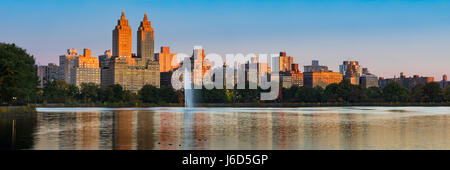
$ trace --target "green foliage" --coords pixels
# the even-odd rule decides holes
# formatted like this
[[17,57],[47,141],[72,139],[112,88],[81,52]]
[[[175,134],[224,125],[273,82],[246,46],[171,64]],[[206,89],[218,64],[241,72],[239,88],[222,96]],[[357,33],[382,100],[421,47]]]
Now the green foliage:
[[150,85],[146,85],[142,87],[142,88],[138,93],[140,97],[141,100],[145,103],[155,103],[159,102],[160,98],[159,99],[160,94],[158,89],[154,86]]
[[83,83],[79,86],[81,86],[80,91],[80,96],[84,103],[90,103],[95,102],[99,100],[99,93],[100,87],[94,83]]
[[175,91],[172,87],[164,86],[163,85],[160,89],[160,93],[159,94],[160,100],[166,103],[177,103],[178,101],[177,93]]
[[443,92],[439,84],[435,82],[430,82],[432,83],[427,83],[423,88],[423,94],[422,100],[426,102],[439,102],[443,101],[444,95],[443,97]]
[[65,81],[61,80],[57,80],[46,84],[43,91],[44,102],[45,101],[49,103],[64,103],[68,101],[72,101],[75,100],[78,94],[78,88],[75,86],[67,84]]
[[35,61],[33,57],[26,53],[25,49],[18,47],[14,44],[10,44],[0,43],[0,104],[24,104],[32,101],[31,100],[36,94],[37,87],[38,83],[38,79],[36,75]]
[[364,92],[367,97],[366,101],[371,102],[382,102],[383,100],[383,90],[381,88],[375,87],[368,87],[370,88],[366,88],[365,87]]
[[407,102],[410,96],[410,92],[408,90],[397,83],[395,82],[388,84],[383,90],[383,97],[386,102]]
[[450,86],[447,86],[444,90],[444,95],[445,101],[450,102]]

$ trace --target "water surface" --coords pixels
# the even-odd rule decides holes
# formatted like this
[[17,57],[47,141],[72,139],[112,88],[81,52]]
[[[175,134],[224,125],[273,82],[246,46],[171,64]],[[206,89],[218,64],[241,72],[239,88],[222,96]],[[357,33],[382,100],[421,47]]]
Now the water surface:
[[60,149],[65,150],[80,149],[87,150],[94,149],[109,150],[113,149],[124,150],[201,150],[205,149],[268,150],[281,150],[288,149],[301,150],[305,149],[309,150],[336,149],[342,150],[377,149],[450,149],[450,107],[323,107],[319,108],[196,108],[192,109],[178,108],[122,108],[118,109],[104,108],[38,108],[38,112],[35,116],[15,117],[0,117],[0,149]]

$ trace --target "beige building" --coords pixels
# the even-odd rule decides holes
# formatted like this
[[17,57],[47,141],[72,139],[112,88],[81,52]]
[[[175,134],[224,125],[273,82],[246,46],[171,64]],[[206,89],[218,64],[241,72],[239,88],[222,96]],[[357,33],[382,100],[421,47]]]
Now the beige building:
[[304,85],[310,87],[314,87],[319,86],[323,88],[326,88],[329,84],[336,83],[340,83],[343,79],[343,78],[342,74],[336,72],[332,72],[331,71],[327,72],[307,72],[303,73],[304,77]]
[[280,52],[279,62],[280,64],[280,72],[287,72],[291,71],[291,67],[293,63],[293,58],[292,56],[288,56],[287,57],[286,52]]
[[138,56],[132,56],[131,49],[132,44],[131,41],[131,28],[128,24],[128,21],[125,17],[124,11],[122,12],[122,16],[113,32],[113,52],[112,57],[102,57],[102,78],[102,86],[107,86],[116,84],[120,84],[125,90],[129,90],[133,92],[139,91],[144,85],[149,84],[159,88],[160,86],[160,70],[158,61],[156,61],[153,53],[154,49],[154,32],[150,22],[146,14],[138,30],[137,42],[138,46]]
[[72,70],[71,71],[70,80],[70,84],[74,85],[79,86],[83,83],[94,83],[100,85],[100,74],[99,61],[96,57],[92,57],[91,54],[91,50],[89,49],[84,49],[84,55],[81,55],[75,58],[74,66]]
[[76,49],[68,49],[66,55],[61,55],[59,59],[60,65],[59,69],[60,69],[58,74],[59,74],[58,79],[66,81],[66,83],[70,83],[71,82],[70,78],[71,72],[73,69],[75,65],[75,60],[78,56],[77,51]]

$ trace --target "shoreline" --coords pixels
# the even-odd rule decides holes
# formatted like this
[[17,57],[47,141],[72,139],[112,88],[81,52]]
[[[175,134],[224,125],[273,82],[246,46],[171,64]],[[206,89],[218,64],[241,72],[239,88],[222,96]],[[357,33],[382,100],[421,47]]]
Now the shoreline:
[[[384,107],[450,107],[450,103],[200,103],[195,105],[195,107],[245,107],[249,108],[264,107],[349,107],[354,106],[371,107],[375,106]],[[59,108],[82,107],[86,108],[93,107],[119,108],[126,108],[133,107],[137,108],[160,107],[185,107],[185,105],[177,103],[153,104],[137,104],[133,105],[124,103],[120,103],[118,104],[81,104],[71,105],[65,104],[35,104],[34,107],[50,107]]]

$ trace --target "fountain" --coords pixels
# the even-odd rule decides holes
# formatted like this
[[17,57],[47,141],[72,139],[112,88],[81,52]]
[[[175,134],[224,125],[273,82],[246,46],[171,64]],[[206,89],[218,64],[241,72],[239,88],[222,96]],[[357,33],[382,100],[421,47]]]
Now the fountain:
[[185,69],[184,72],[184,79],[183,77],[184,83],[184,87],[185,107],[189,109],[193,108],[194,106],[194,100],[192,84],[191,79],[191,73],[190,69]]

